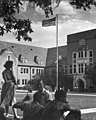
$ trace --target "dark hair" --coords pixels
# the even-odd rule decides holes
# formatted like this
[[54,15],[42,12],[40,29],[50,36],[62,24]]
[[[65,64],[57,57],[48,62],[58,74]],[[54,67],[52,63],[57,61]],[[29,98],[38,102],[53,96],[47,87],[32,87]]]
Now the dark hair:
[[13,64],[13,61],[6,61],[6,63],[4,65],[5,68],[11,68]]
[[38,98],[38,93],[36,92],[33,96],[33,100],[38,101],[39,97]]
[[65,96],[66,97],[67,92],[64,90],[57,90],[55,93],[55,99],[59,100],[62,96],[64,97]]

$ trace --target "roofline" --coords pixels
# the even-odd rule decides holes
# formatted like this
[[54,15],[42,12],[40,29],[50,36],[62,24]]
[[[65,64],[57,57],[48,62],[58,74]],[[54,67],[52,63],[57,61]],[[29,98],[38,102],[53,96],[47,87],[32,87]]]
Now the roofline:
[[37,67],[41,68],[45,68],[47,66],[38,66],[26,65],[16,65],[19,67],[33,67],[37,68]]
[[94,31],[95,30],[96,32],[96,29],[89,29],[91,30],[86,30],[79,32],[77,32],[67,35],[68,36],[79,34],[86,33],[84,32]]

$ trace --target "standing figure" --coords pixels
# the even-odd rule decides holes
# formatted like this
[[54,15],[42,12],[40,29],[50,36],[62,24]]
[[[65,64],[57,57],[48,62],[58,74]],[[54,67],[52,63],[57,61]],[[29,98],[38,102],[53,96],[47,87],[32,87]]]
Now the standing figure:
[[[8,117],[9,107],[10,106],[12,106],[16,101],[15,94],[15,90],[16,80],[13,74],[13,61],[6,61],[6,63],[4,65],[5,69],[2,73],[3,79],[4,79],[4,83],[2,87],[1,94],[1,104],[4,104],[5,107],[6,117]],[[19,119],[17,117],[17,113],[16,109],[11,109],[13,110],[14,118],[17,119]]]
[[37,95],[35,96],[38,96],[37,100],[39,103],[40,104],[44,106],[45,106],[48,101],[52,99],[52,97],[50,93],[51,92],[49,92],[44,88],[44,84],[42,80],[40,80],[38,84],[38,90],[35,94]]

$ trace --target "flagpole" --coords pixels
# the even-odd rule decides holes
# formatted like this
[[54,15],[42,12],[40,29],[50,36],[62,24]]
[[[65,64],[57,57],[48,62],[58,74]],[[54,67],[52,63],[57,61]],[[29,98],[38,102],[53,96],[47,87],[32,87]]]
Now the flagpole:
[[58,68],[59,70],[58,63],[58,14],[56,14],[56,55],[57,59],[56,66],[56,90],[58,90]]

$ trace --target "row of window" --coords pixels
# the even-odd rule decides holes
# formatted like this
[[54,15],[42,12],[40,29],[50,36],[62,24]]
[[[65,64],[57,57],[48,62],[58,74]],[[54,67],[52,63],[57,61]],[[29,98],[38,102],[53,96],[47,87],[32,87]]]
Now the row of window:
[[[75,64],[72,66],[71,64],[69,67],[69,71],[67,66],[64,66],[64,73],[67,74],[68,74],[68,70],[69,72],[69,74],[81,73],[85,73],[84,72],[87,66],[87,63],[78,63],[80,64]],[[92,65],[92,63],[89,64]]]
[[[43,71],[43,69],[37,69],[39,68],[35,69],[37,68],[34,69],[34,68],[31,70],[32,74],[41,74]],[[27,68],[23,68],[25,67],[21,68],[21,72],[19,73],[23,74],[27,74],[30,73],[29,69]]]
[[43,71],[43,69],[34,69],[34,68],[31,70],[33,75],[34,74],[36,73],[37,74],[41,74]]
[[[72,74],[77,73],[84,73],[85,70],[87,66],[87,63],[80,63],[76,65],[75,63],[72,68],[72,66],[71,64],[69,68],[69,72],[70,74],[74,73]],[[92,63],[89,64],[92,65]]]
[[91,51],[79,51],[78,53],[76,52],[73,53],[73,59],[80,58],[81,58],[93,57],[93,50],[89,50]]
[[[21,83],[22,82],[21,84],[23,85],[26,85],[28,81],[27,79],[22,79]],[[20,79],[18,79],[17,82],[18,85],[20,85]]]

